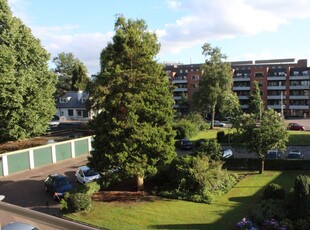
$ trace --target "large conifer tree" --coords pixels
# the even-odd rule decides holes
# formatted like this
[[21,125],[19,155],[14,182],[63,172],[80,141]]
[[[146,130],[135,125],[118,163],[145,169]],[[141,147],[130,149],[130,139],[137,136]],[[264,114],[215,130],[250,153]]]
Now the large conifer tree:
[[175,135],[172,129],[173,111],[173,101],[172,94],[169,88],[169,81],[161,65],[154,61],[155,55],[159,52],[160,46],[157,42],[157,38],[155,34],[147,31],[147,27],[144,20],[127,20],[123,17],[118,17],[115,24],[115,34],[112,41],[101,53],[101,71],[95,78],[95,87],[91,94],[93,106],[100,112],[94,121],[95,136],[93,145],[94,149],[91,153],[90,165],[101,171],[105,171],[117,166],[126,176],[135,176],[137,180],[137,190],[143,189],[143,178],[156,172],[160,166],[171,161],[175,155],[174,140]]
[[39,40],[33,37],[31,30],[24,25],[18,18],[13,17],[6,0],[1,0],[0,3],[0,94],[0,141],[14,140],[27,138],[42,134],[47,130],[48,124],[55,112],[54,100],[52,96],[55,90],[55,81],[56,79],[48,69],[49,54],[41,45]]

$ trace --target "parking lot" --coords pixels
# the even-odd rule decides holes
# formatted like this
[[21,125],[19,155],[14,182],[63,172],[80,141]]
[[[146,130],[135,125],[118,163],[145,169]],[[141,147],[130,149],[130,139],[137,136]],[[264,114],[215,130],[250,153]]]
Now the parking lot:
[[[76,186],[76,183],[74,175],[77,168],[82,165],[85,165],[87,161],[87,156],[83,156],[81,157],[62,161],[62,162],[45,166],[31,170],[19,173],[14,174],[7,177],[0,178],[0,195],[4,195],[6,197],[2,202],[13,204],[33,210],[57,216],[59,215],[59,202],[54,201],[51,194],[46,193],[44,190],[44,180],[49,174],[58,173],[68,176],[73,185]],[[0,211],[0,223],[3,225],[13,221],[17,221],[21,219],[20,217],[15,217],[11,215],[7,215]],[[45,227],[41,229],[46,229],[48,230],[53,228]]]

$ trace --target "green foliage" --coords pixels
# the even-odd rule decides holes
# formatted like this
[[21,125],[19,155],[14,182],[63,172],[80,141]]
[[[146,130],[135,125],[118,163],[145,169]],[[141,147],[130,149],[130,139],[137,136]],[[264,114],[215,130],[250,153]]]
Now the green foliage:
[[226,192],[235,185],[237,177],[235,174],[229,174],[226,170],[222,170],[222,166],[221,162],[215,161],[210,161],[208,156],[195,157],[188,155],[186,156],[178,157],[173,160],[171,164],[171,168],[168,174],[170,181],[170,187],[165,190],[161,189],[160,195],[168,197],[194,201],[197,202],[212,203],[220,196]]
[[179,120],[174,122],[173,125],[173,130],[177,131],[176,132],[176,137],[177,139],[186,138],[190,139],[192,137],[198,134],[199,131],[197,126],[192,122],[186,119],[183,118]]
[[251,93],[249,100],[249,111],[250,113],[255,115],[256,119],[259,119],[264,110],[264,103],[261,97],[261,92],[257,81],[253,81],[253,90]]
[[205,140],[201,142],[197,148],[197,151],[195,152],[194,153],[195,156],[208,156],[210,160],[216,161],[220,161],[222,157],[222,153],[220,144],[215,140]]
[[89,211],[92,207],[92,201],[90,195],[85,193],[73,193],[66,197],[65,199],[67,203],[67,206],[63,205],[62,204],[62,208],[67,207],[67,209],[71,212]]
[[85,90],[90,83],[90,79],[87,75],[88,71],[86,67],[80,60],[75,57],[73,53],[65,53],[63,52],[58,54],[58,56],[53,58],[53,62],[56,66],[54,70],[58,78],[58,82],[56,88],[57,88],[56,93],[56,97],[62,96],[68,91],[72,91]]
[[225,137],[225,132],[223,131],[219,131],[217,134],[217,138],[216,138],[218,142],[224,142],[228,139],[226,138]]
[[92,195],[94,193],[99,191],[101,187],[100,188],[100,184],[99,184],[95,181],[93,182],[87,183],[82,186],[79,192],[82,193],[84,193],[88,195]]
[[285,190],[279,185],[274,183],[270,183],[265,189],[263,195],[264,199],[273,199],[278,200],[276,199],[284,200],[285,196]]
[[120,167],[123,173],[129,176],[137,176],[145,178],[149,175],[154,175],[159,167],[170,163],[175,155],[174,139],[175,133],[172,129],[172,123],[174,114],[172,93],[169,87],[169,81],[161,65],[154,61],[160,47],[155,33],[149,32],[144,20],[127,20],[121,16],[115,22],[115,34],[107,47],[102,50],[100,60],[101,72],[94,76],[94,86],[90,92],[90,106],[100,112],[92,123],[95,134],[93,145],[94,149],[91,153],[90,165],[98,171],[107,171],[115,167]]
[[275,219],[279,221],[283,220],[287,217],[288,213],[286,209],[285,208],[284,202],[285,201],[281,200],[267,199],[269,200],[263,200],[258,203],[251,211],[250,216],[251,220],[258,224],[262,224],[265,220],[268,220]]
[[212,122],[214,119],[216,108],[221,108],[223,104],[227,103],[228,105],[229,101],[225,102],[225,95],[232,93],[231,85],[233,80],[233,75],[230,63],[222,61],[227,57],[223,54],[222,54],[220,49],[216,47],[212,49],[211,45],[206,43],[202,46],[203,52],[206,58],[205,63],[201,68],[203,73],[199,85],[199,90],[193,94],[193,101],[194,109],[201,112],[203,114],[212,113]]
[[55,112],[55,103],[53,98],[53,94],[55,90],[56,78],[48,69],[49,54],[43,47],[38,39],[33,36],[30,29],[24,25],[20,19],[13,17],[6,1],[1,1],[0,8],[0,51],[0,102],[1,106],[0,115],[0,142],[13,140],[17,140],[29,138],[40,135],[45,133],[48,127],[48,123],[52,118]]
[[[263,163],[265,155],[270,149],[278,149],[285,150],[288,139],[288,135],[285,126],[283,118],[276,113],[273,109],[269,109],[264,111],[262,115],[261,120],[258,122],[254,114],[244,114],[240,116],[235,119],[233,124],[236,129],[236,135],[234,139],[239,145],[243,145],[246,149],[257,154],[258,158],[260,158]],[[259,172],[264,172],[263,164]]]
[[309,191],[310,181],[308,177],[304,175],[298,175],[295,180],[294,185],[294,192],[296,199],[301,201],[308,196],[309,196]]

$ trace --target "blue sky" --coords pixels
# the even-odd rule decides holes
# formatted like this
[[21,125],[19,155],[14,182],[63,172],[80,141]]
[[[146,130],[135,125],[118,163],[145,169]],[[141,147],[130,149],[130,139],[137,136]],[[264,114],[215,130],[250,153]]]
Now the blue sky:
[[227,56],[229,61],[237,61],[284,58],[307,59],[310,64],[310,0],[112,0],[7,0],[14,15],[22,20],[24,24],[31,28],[34,36],[38,38],[53,58],[60,52],[71,52],[87,66],[90,75],[99,72],[99,58],[101,50],[110,42],[114,32],[114,26],[116,15],[121,14],[128,19],[144,19],[150,31],[157,32],[158,40],[161,44],[161,49],[156,58],[159,62],[174,62],[186,64],[205,62],[201,47],[205,42],[220,48]]

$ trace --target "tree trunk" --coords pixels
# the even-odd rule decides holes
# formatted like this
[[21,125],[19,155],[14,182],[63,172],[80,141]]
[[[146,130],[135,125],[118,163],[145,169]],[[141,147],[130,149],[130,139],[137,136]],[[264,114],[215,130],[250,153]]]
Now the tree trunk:
[[140,176],[137,175],[136,178],[137,187],[137,191],[144,191],[144,178]]
[[263,157],[261,160],[261,166],[259,172],[261,174],[263,174],[264,170],[264,163],[265,159]]
[[213,129],[214,127],[215,112],[215,103],[212,107],[212,112],[211,125],[210,129]]

